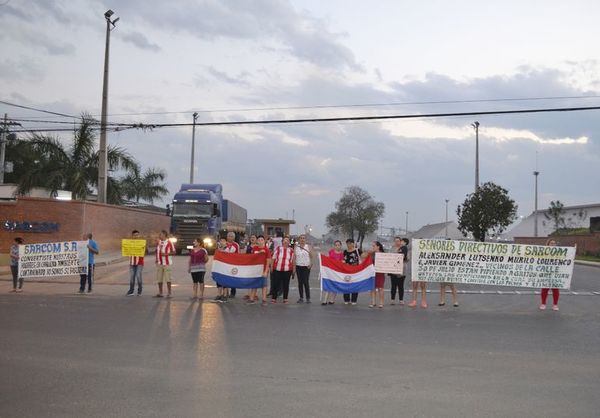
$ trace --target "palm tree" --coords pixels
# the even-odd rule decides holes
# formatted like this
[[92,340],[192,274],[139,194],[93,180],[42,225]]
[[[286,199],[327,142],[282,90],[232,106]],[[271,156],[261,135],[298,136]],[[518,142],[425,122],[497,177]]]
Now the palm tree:
[[[67,148],[59,138],[39,135],[35,134],[28,143],[37,158],[37,163],[28,167],[24,167],[18,178],[17,185],[17,193],[21,195],[28,193],[34,187],[44,187],[50,189],[51,194],[56,194],[58,190],[70,190],[74,199],[85,200],[97,184],[99,155],[95,145],[95,134],[93,128],[97,123],[91,116],[84,114],[81,118],[81,122],[74,135],[72,144]],[[133,157],[122,148],[110,145],[107,149],[107,163],[110,171],[123,170],[128,171],[139,170],[139,166]],[[107,191],[108,202],[115,204],[121,203],[122,199],[116,188],[116,180],[109,176]]]
[[129,199],[134,199],[138,204],[140,199],[152,204],[154,199],[158,199],[168,194],[168,190],[164,183],[158,183],[164,181],[166,174],[162,169],[156,168],[149,168],[142,174],[139,169],[131,170],[126,176],[121,179],[120,184],[122,188],[123,195]]

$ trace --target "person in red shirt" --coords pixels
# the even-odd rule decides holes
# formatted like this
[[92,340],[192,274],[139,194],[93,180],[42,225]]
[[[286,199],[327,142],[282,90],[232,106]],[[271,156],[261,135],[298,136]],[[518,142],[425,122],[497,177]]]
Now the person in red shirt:
[[289,285],[290,281],[294,274],[295,262],[294,250],[290,246],[290,239],[288,235],[282,239],[282,245],[275,249],[273,255],[273,270],[271,294],[272,299],[270,303],[277,303],[277,297],[280,287],[283,291],[283,303],[288,304]]
[[[144,264],[144,256],[129,256],[129,273],[130,281],[129,283],[130,287],[127,296],[133,296],[136,282],[137,282],[137,296],[141,296],[142,292],[143,284],[142,276]],[[140,239],[140,234],[138,230],[133,230],[131,234],[131,239],[135,240]]]
[[173,262],[172,259],[172,255],[176,252],[173,243],[167,238],[168,234],[166,230],[162,230],[160,233],[158,243],[157,242],[156,255],[157,281],[159,292],[154,296],[159,298],[163,297],[163,283],[167,282],[167,288],[168,290],[167,297],[172,297],[171,286],[171,271]]
[[[262,304],[266,305],[267,302],[266,297],[267,297],[268,279],[272,261],[270,251],[266,243],[265,239],[263,235],[259,235],[256,239],[256,245],[251,247],[251,253],[255,254],[260,253],[264,253],[266,257],[264,265],[263,276],[265,277],[265,281],[262,290]],[[257,289],[251,289],[248,301],[251,304],[256,303],[257,297]]]

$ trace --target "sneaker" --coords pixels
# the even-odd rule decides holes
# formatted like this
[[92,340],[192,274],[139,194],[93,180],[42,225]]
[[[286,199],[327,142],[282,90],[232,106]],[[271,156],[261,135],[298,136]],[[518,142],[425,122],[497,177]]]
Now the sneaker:
[[539,307],[540,310],[544,310],[546,309],[546,305],[545,304],[541,304]]
[[126,295],[127,296],[134,296],[134,292],[132,291],[128,291]]
[[357,305],[357,302],[353,302],[350,304],[354,305]]
[[332,301],[326,302],[330,305],[332,305],[336,302]]
[[309,299],[307,299],[306,302],[307,304],[311,304],[311,300]]
[[300,304],[304,303],[304,299],[302,298],[301,298],[297,300],[297,303]]
[[552,310],[555,311],[559,311],[559,309],[558,305],[553,305]]
[[135,295],[137,296],[141,296],[142,294],[143,293],[139,292]]
[[78,294],[84,294],[84,290],[80,290],[79,289]]
[[376,306],[373,304],[369,304],[368,306],[369,308],[373,308]]
[[21,293],[23,290],[20,288],[19,287],[16,291],[17,293]]
[[399,303],[399,305],[403,305],[406,303],[402,300],[400,300]]
[[88,289],[87,292],[87,293],[91,293],[92,291],[92,289]]
[[348,302],[344,302],[344,305],[348,305],[350,303]]
[[215,302],[221,302],[222,298],[222,296],[216,296],[214,299]]
[[327,302],[321,302],[321,305],[327,305]]
[[395,301],[393,299],[390,303],[390,305],[395,305]]

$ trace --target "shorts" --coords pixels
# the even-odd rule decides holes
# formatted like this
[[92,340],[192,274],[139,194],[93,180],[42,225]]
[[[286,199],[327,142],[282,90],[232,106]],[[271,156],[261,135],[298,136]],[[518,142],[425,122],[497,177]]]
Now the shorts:
[[204,281],[205,271],[200,271],[196,272],[191,272],[193,283],[204,283]]
[[163,283],[165,282],[170,283],[171,281],[171,266],[169,265],[157,265],[157,283]]

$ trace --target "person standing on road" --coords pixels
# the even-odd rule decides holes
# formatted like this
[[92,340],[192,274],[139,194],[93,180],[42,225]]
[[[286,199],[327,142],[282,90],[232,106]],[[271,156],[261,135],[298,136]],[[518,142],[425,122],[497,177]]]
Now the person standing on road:
[[295,260],[294,251],[290,246],[290,238],[287,236],[282,239],[282,245],[276,249],[273,255],[273,268],[271,294],[271,303],[277,303],[278,292],[281,288],[283,292],[283,303],[288,304],[288,299],[290,278],[294,276]]
[[[342,243],[339,239],[334,242],[334,247],[329,250],[328,256],[334,260],[338,261],[343,262],[344,258],[344,253],[342,249]],[[322,296],[322,300],[321,304],[324,305],[330,304],[334,304],[336,299],[337,293],[324,291]]]
[[[385,274],[376,272],[375,275],[375,288],[371,292],[371,304],[368,306],[372,308],[377,305],[377,300],[379,308],[383,308],[384,304],[384,294]],[[375,264],[375,259],[378,253],[383,253],[384,251],[383,245],[378,241],[372,243],[371,251],[370,249],[369,253],[372,257],[373,264]]]
[[204,246],[202,241],[199,237],[193,240],[193,247],[190,252],[188,271],[191,274],[193,283],[193,293],[192,300],[203,300],[204,290],[204,280],[206,269],[206,264],[208,261],[208,253]]
[[175,252],[174,244],[168,239],[168,234],[166,230],[161,230],[156,250],[156,261],[158,292],[154,297],[163,298],[163,284],[167,283],[167,296],[169,299],[172,295],[171,283],[172,277],[172,267],[173,263],[172,256]]
[[[256,244],[252,248],[252,253],[255,254],[264,253],[266,257],[264,265],[263,276],[265,279],[262,289],[262,304],[265,305],[267,304],[267,293],[269,272],[271,268],[272,259],[271,258],[271,254],[263,235],[259,235],[256,240]],[[248,303],[252,304],[256,303],[257,299],[257,289],[251,289],[250,297],[249,298]]]
[[[351,265],[359,265],[362,253],[359,249],[355,247],[355,243],[353,239],[346,239],[346,245],[347,249],[344,252],[344,263]],[[344,300],[344,304],[347,305],[351,302],[353,306],[357,304],[358,293],[354,293],[350,294],[343,294]]]
[[[143,281],[142,276],[144,264],[144,256],[130,256],[129,259],[129,291],[127,292],[127,296],[133,296],[136,282],[137,282],[137,296],[141,296],[142,292],[143,285]],[[131,238],[135,240],[140,239],[140,234],[138,230],[133,230],[131,234]]]
[[94,271],[95,263],[94,256],[99,253],[98,245],[95,240],[91,239],[93,238],[92,233],[88,233],[82,238],[87,239],[88,259],[88,270],[87,274],[80,274],[80,284],[79,293],[82,294],[84,293],[87,281],[87,292],[90,293],[92,292],[92,287]]
[[306,295],[306,303],[311,304],[309,280],[310,272],[313,263],[314,255],[312,247],[306,243],[306,239],[305,235],[299,235],[298,242],[294,247],[296,266],[296,274],[298,281],[299,298],[297,303],[304,303],[304,292]]
[[[421,308],[427,308],[426,293],[427,282],[421,281],[411,281],[412,293],[412,299],[408,306],[411,307],[416,307],[417,303],[418,291],[419,287],[421,290]],[[409,258],[405,258],[406,262],[404,265],[404,270],[406,277],[410,277],[411,266]],[[407,238],[403,238],[406,247],[408,247],[409,241]]]
[[[391,300],[390,305],[395,305],[395,301],[396,293],[398,294],[398,300],[400,305],[404,305],[404,284],[406,276],[405,274],[399,275],[393,274],[389,274],[391,281]],[[394,245],[391,251],[394,252],[403,254],[403,266],[405,272],[407,268],[408,252],[407,247],[404,242],[400,237],[395,237],[394,241]]]
[[10,292],[22,292],[23,278],[18,278],[19,256],[19,245],[22,245],[24,242],[23,238],[19,237],[15,237],[13,243],[10,248],[10,267],[12,275],[13,281],[13,290]]
[[[558,303],[560,295],[560,290],[557,288],[552,288],[553,305],[552,310],[557,311],[559,310]],[[542,288],[541,293],[541,303],[539,307],[540,310],[546,310],[546,303],[548,295],[550,288]],[[546,243],[547,246],[556,246],[557,244],[556,240],[552,239],[548,239]]]
[[[235,233],[231,231],[227,233],[226,243],[223,251],[230,253],[240,253],[240,248],[239,244],[235,240]],[[236,294],[236,288],[227,289],[229,288],[224,288],[225,301],[229,297],[234,298]]]

